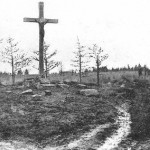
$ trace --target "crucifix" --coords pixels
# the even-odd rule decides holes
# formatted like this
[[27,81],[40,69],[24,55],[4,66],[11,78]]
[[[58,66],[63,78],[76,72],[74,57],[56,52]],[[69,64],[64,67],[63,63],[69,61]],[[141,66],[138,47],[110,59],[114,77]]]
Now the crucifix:
[[47,23],[58,23],[58,20],[56,19],[45,19],[44,16],[44,4],[43,2],[39,2],[39,18],[24,18],[24,22],[31,22],[38,23],[39,25],[39,74],[42,75],[44,74],[44,64],[43,51],[44,35],[45,34],[44,29],[44,25]]

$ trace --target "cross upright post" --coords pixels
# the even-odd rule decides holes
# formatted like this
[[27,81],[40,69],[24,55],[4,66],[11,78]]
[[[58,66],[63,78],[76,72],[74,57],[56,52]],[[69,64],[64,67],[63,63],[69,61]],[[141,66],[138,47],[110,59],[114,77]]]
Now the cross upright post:
[[44,36],[45,32],[44,31],[44,25],[47,23],[58,23],[58,20],[56,19],[45,19],[44,16],[44,4],[43,2],[39,2],[39,18],[24,18],[24,22],[34,22],[39,24],[39,73],[41,76],[44,75],[44,61],[43,52]]

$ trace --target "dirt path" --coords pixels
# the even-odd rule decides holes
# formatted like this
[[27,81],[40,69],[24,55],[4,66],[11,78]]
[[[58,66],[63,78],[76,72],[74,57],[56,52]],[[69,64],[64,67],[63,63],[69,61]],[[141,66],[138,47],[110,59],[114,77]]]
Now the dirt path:
[[76,147],[77,148],[80,150],[85,150],[91,146],[93,148],[97,150],[114,150],[112,149],[117,148],[119,143],[124,139],[125,139],[130,132],[130,122],[131,124],[130,118],[130,114],[128,112],[128,106],[125,104],[123,104],[122,107],[117,107],[118,112],[118,116],[115,123],[116,124],[118,125],[118,129],[114,132],[112,136],[108,137],[105,141],[101,146],[94,145],[94,139],[97,133],[102,132],[105,128],[109,128],[111,125],[109,124],[101,125],[96,128],[91,132],[86,135],[86,134],[79,139],[81,140],[73,141],[72,143],[68,144],[68,148],[72,149]]
[[118,147],[118,145],[121,141],[127,137],[130,132],[130,122],[131,124],[130,118],[130,114],[126,111],[128,110],[126,105],[123,105],[123,107],[119,107],[117,108],[118,110],[118,117],[116,121],[116,122],[119,126],[118,130],[116,130],[112,136],[107,138],[105,142],[102,146],[98,147],[97,150],[113,150],[113,149]]
[[97,150],[112,150],[115,148],[117,148],[119,143],[124,139],[125,139],[130,132],[130,115],[128,112],[127,105],[122,105],[122,107],[117,107],[118,112],[118,116],[115,123],[116,124],[118,125],[118,129],[109,137],[105,140],[104,144],[103,144],[100,146],[94,145],[95,137],[97,133],[103,132],[105,128],[109,128],[111,125],[112,124],[107,124],[101,125],[97,127],[89,132],[80,137],[79,140],[75,140],[64,146],[58,147],[51,147],[47,146],[46,148],[42,149],[36,147],[32,145],[26,145],[26,144],[22,142],[18,142],[14,141],[10,143],[0,142],[0,150],[67,150],[71,149],[76,148],[80,150],[86,150],[86,149],[91,147]]
[[[97,150],[112,150],[118,147],[118,145],[121,141],[125,139],[130,132],[130,122],[131,124],[130,118],[130,114],[128,112],[128,106],[125,104],[124,103],[121,107],[117,107],[118,112],[118,116],[115,123],[116,124],[118,125],[118,129],[111,135],[113,136],[108,137],[105,141],[101,146],[94,145],[94,139],[97,133],[102,132],[103,132],[105,128],[109,128],[111,125],[112,124],[107,124],[101,125],[96,128],[90,132],[82,136],[81,137],[79,140],[76,140],[70,143],[65,147],[62,147],[61,149],[63,150],[71,149],[76,148],[80,150],[86,150],[91,147]],[[56,150],[60,149],[61,148],[56,148]]]

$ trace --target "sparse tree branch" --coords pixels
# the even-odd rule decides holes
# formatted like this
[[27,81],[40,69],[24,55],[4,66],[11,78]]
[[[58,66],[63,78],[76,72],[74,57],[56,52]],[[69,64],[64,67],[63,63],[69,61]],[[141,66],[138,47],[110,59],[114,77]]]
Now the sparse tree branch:
[[[44,70],[47,78],[48,74],[48,72],[52,70],[53,69],[58,66],[59,62],[52,60],[51,59],[57,54],[57,50],[53,51],[50,55],[48,52],[48,48],[51,46],[49,45],[44,42],[44,49],[43,53],[44,61]],[[39,62],[39,51],[35,51],[33,52],[34,56],[32,56],[32,59]],[[35,66],[33,67],[36,69],[37,69]]]
[[86,67],[85,63],[86,64],[89,62],[85,60],[85,59],[87,55],[87,53],[86,53],[84,48],[86,47],[81,45],[78,36],[77,39],[77,51],[73,52],[74,54],[75,55],[73,60],[71,60],[73,64],[70,64],[74,67],[80,68],[79,69],[79,74],[80,84],[82,81],[82,70]]
[[95,44],[94,43],[92,48],[88,47],[90,48],[88,48],[90,52],[89,53],[89,58],[93,58],[95,60],[97,69],[97,84],[99,87],[99,77],[100,67],[102,63],[102,62],[108,58],[108,54],[102,55],[103,51],[101,47],[99,47]]
[[20,49],[16,46],[18,46],[18,42],[15,43],[13,38],[8,38],[7,41],[7,46],[3,49],[5,50],[1,52],[2,58],[2,62],[7,63],[9,63],[11,65],[12,71],[12,82],[14,85],[15,81],[15,77],[16,71],[18,71],[19,69],[23,69],[22,68],[27,66],[27,64],[28,66],[31,60],[28,58],[25,57],[27,56],[23,53],[21,53]]

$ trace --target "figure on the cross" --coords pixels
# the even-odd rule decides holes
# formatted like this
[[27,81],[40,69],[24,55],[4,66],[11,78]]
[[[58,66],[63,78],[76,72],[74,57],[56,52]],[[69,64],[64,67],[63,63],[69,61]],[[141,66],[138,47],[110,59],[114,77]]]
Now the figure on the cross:
[[44,35],[45,35],[44,26],[46,23],[58,23],[58,20],[56,19],[45,19],[44,16],[44,4],[43,2],[39,2],[39,18],[24,18],[24,22],[34,22],[39,23],[39,74],[42,75],[44,74],[44,64],[43,51]]
[[44,28],[45,27],[41,28],[40,33],[41,37],[44,39],[45,32]]

